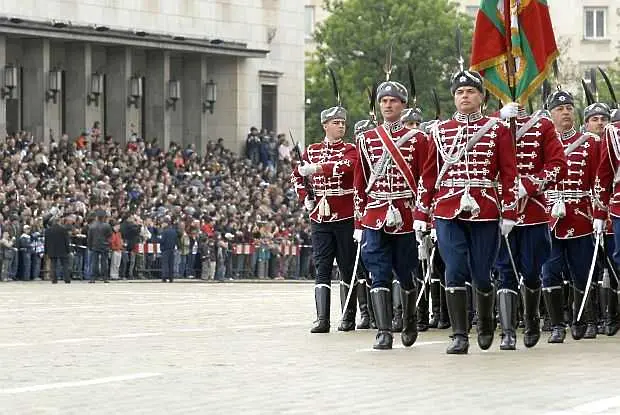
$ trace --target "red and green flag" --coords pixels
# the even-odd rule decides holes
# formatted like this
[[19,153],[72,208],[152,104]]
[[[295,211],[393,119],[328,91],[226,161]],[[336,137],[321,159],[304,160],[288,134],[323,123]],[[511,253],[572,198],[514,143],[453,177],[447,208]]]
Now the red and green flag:
[[[514,101],[524,104],[529,96],[534,93],[548,75],[554,61],[559,54],[551,22],[547,0],[482,0],[475,26],[472,47],[471,69],[481,73],[490,92],[504,102]],[[514,58],[514,66],[509,68],[509,57]]]

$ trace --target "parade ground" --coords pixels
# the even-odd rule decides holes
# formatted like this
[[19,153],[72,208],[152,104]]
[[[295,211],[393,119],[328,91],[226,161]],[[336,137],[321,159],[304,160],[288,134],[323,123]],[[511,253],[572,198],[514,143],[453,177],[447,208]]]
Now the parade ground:
[[336,284],[332,291],[332,333],[311,335],[308,331],[315,316],[312,283],[192,283],[126,282],[88,284],[76,281],[69,285],[41,282],[0,284],[0,414],[267,414],[278,413],[371,414],[388,413],[421,414],[620,414],[620,392],[617,386],[620,350],[620,336],[577,341],[568,336],[564,345],[549,345],[543,340],[535,349],[525,350],[520,331],[518,351],[500,352],[498,337],[490,350],[482,353],[472,336],[469,356],[445,355],[450,330],[433,330],[421,334],[413,348],[404,349],[397,334],[393,351],[372,351],[375,331],[337,332],[339,312]]

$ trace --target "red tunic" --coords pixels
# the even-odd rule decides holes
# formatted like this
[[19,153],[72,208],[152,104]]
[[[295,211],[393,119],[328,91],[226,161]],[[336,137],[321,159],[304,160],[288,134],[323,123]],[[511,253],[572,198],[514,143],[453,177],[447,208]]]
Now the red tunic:
[[[309,179],[315,193],[315,206],[310,215],[310,219],[315,222],[334,222],[353,218],[353,171],[357,161],[357,151],[355,145],[340,140],[332,144],[325,140],[322,142],[309,145],[302,157],[307,162],[321,165],[323,171],[312,175]],[[291,176],[291,181],[295,187],[299,199],[302,203],[308,194],[303,186],[303,178],[296,167]],[[319,209],[322,199],[326,199],[329,209],[329,215],[323,217],[319,213]]]
[[[481,221],[498,220],[501,216],[516,221],[518,185],[515,149],[510,137],[510,132],[504,123],[498,120],[469,151],[464,151],[468,142],[490,119],[477,112],[468,116],[457,112],[452,119],[440,123],[433,128],[429,148],[429,153],[418,189],[418,203],[415,216],[417,220],[428,221],[432,210],[435,218],[448,219],[460,218],[464,220]],[[476,214],[461,209],[461,199],[465,193],[466,187],[469,187],[469,193],[481,210]],[[462,155],[447,168],[443,167],[445,162],[441,153],[456,156],[460,151]],[[441,170],[445,170],[443,176],[438,180]],[[498,184],[504,189],[500,196]]]
[[[593,230],[592,225],[593,216],[592,195],[595,185],[596,170],[600,159],[600,139],[596,135],[588,134],[588,138],[579,146],[567,156],[568,171],[566,177],[557,184],[549,188],[545,193],[548,205],[551,210],[554,203],[563,201],[566,208],[566,216],[560,219],[551,217],[550,225],[556,238],[561,239],[569,239],[592,234]],[[572,129],[559,135],[565,150],[574,142],[580,139],[584,135]]]
[[[367,191],[368,183],[372,176],[371,172],[379,170],[380,161],[384,152],[384,147],[376,128],[359,134],[358,139],[359,159],[355,171],[355,201],[356,225],[358,229],[362,227],[378,230],[383,228],[386,233],[394,234],[413,233],[413,213],[416,202],[416,190],[409,187],[402,173],[388,155],[384,174],[380,175]],[[404,136],[409,133],[410,137],[400,144],[398,148],[411,171],[415,180],[419,180],[421,169],[427,154],[427,137],[422,131],[408,129],[398,122],[393,124],[385,123],[384,127],[390,132],[394,143],[404,140]],[[387,226],[386,220],[390,204],[399,211],[403,223],[399,227]]]
[[603,137],[601,152],[600,162],[597,169],[596,180],[594,190],[594,202],[595,210],[594,214],[595,218],[606,220],[608,216],[620,218],[620,180],[615,179],[620,163],[620,122],[607,125]]
[[[521,137],[517,137],[516,146],[517,167],[521,181],[527,192],[527,196],[519,200],[518,206],[517,225],[535,225],[549,222],[549,212],[543,192],[566,176],[567,164],[562,145],[552,121],[542,116]],[[528,116],[516,118],[517,135],[520,129],[532,119]]]

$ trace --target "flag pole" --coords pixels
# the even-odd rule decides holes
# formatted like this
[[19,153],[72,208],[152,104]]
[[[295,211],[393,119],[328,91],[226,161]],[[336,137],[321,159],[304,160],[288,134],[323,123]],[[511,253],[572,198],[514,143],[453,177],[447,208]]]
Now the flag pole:
[[[517,7],[516,0],[503,0],[504,4],[504,19],[505,31],[506,59],[507,80],[512,100],[514,103],[516,98],[515,62],[512,50],[512,45],[511,19],[512,15],[511,10],[511,3],[515,1],[515,7]],[[514,117],[510,119],[510,130],[513,141],[516,141],[516,120]]]

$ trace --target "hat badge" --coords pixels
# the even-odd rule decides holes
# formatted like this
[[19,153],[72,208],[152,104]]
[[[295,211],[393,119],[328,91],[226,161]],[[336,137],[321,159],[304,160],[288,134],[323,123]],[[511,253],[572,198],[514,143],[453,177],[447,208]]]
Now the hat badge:
[[459,78],[459,82],[466,82],[467,80],[468,79],[464,76],[462,76]]
[[392,87],[389,85],[387,86],[386,86],[385,90],[387,91],[391,91]]
[[562,95],[563,96],[558,97],[558,100],[562,102],[564,102],[566,99],[566,97]]

